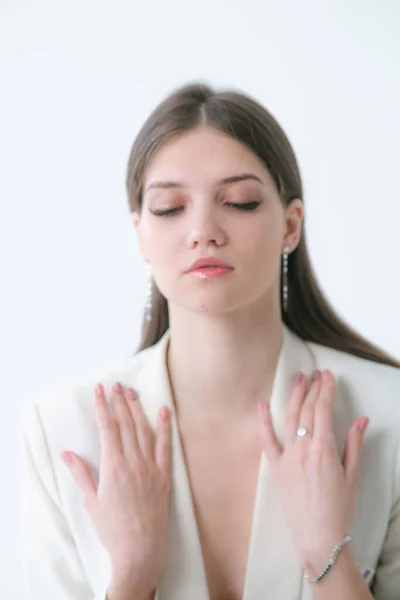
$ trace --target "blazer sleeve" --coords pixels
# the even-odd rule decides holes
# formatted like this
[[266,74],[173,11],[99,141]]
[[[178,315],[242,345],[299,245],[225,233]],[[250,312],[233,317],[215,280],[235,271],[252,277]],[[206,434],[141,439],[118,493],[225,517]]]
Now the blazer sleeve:
[[30,600],[42,600],[46,598],[61,600],[107,600],[107,590],[96,597],[88,581],[68,524],[63,512],[52,463],[49,454],[37,404],[30,404],[23,412],[20,440],[21,450],[22,497],[21,506],[21,549],[24,586],[26,597]]
[[397,456],[395,472],[394,495],[394,500],[392,506],[387,533],[378,563],[373,586],[372,591],[376,600],[400,600],[400,445],[398,446]]

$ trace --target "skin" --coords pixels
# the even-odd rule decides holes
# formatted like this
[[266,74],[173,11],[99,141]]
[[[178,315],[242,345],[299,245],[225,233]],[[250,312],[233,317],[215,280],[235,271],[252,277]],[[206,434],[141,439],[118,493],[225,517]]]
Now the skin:
[[[294,199],[288,207],[283,206],[272,177],[257,156],[235,139],[204,126],[169,142],[156,153],[148,167],[144,183],[142,215],[135,214],[133,220],[138,236],[139,246],[144,260],[150,263],[157,286],[169,302],[171,339],[168,361],[178,411],[181,417],[208,426],[230,419],[241,423],[253,414],[258,400],[271,388],[281,343],[281,319],[279,297],[279,276],[283,248],[288,245],[292,253],[301,238],[303,205],[300,199]],[[229,276],[207,280],[196,279],[184,273],[196,258],[217,255],[235,268]],[[224,185],[217,184],[221,179],[250,172],[262,181],[247,180]],[[254,211],[244,211],[228,206],[228,202],[258,201],[262,202]],[[182,186],[168,189],[148,188],[161,180],[179,182]],[[180,207],[180,212],[170,216],[155,216],[151,211]]]
[[[365,430],[368,424],[368,418],[362,417],[355,420],[348,430],[343,459],[339,456],[333,428],[333,412],[335,381],[332,371],[315,372],[309,386],[305,375],[300,373],[295,375],[286,414],[284,448],[281,448],[275,435],[267,402],[259,405],[261,440],[280,496],[282,507],[300,557],[301,562],[312,580],[323,571],[334,545],[348,534],[355,515],[360,463]],[[314,587],[314,600],[332,600],[339,597],[345,600],[369,600],[373,598],[357,567],[348,545],[341,550],[337,562],[330,573]],[[300,424],[312,433],[303,437],[297,437],[296,432]]]
[[[211,437],[227,431],[235,441],[240,430],[258,436],[271,468],[302,564],[313,578],[323,569],[334,545],[347,534],[354,516],[363,433],[369,419],[358,418],[349,429],[343,462],[339,456],[333,432],[332,413],[335,383],[332,372],[315,373],[311,385],[303,374],[292,386],[286,417],[285,448],[281,448],[275,436],[266,400],[270,394],[281,343],[281,323],[279,279],[282,251],[288,245],[291,253],[300,241],[304,211],[300,198],[284,207],[272,178],[258,157],[238,141],[208,127],[198,128],[169,141],[155,153],[145,175],[142,214],[134,213],[133,221],[143,259],[151,264],[154,280],[169,303],[171,339],[167,360],[179,424],[187,439],[200,439],[204,431]],[[168,411],[155,432],[151,431],[137,400],[129,399],[127,388],[112,393],[109,407],[101,385],[95,406],[103,451],[98,490],[84,461],[75,455],[71,473],[82,491],[85,505],[101,540],[109,552],[114,571],[108,599],[152,598],[166,550],[159,541],[165,539],[170,479],[171,428]],[[348,547],[343,548],[332,572],[315,589],[315,599],[368,600],[372,597],[360,575]],[[195,259],[206,256],[219,256],[234,268],[228,276],[208,280],[195,278],[185,273]],[[226,203],[261,201],[254,211],[240,211]],[[247,173],[257,178],[221,184],[222,179]],[[173,216],[156,216],[153,211],[180,208]],[[295,435],[300,423],[313,433],[302,438]],[[159,181],[177,184],[159,188]]]

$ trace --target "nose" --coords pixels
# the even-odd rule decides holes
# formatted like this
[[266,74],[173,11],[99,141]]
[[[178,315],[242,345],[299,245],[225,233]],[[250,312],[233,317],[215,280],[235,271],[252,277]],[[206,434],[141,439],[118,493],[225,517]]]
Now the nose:
[[224,244],[226,240],[226,235],[222,227],[218,224],[217,220],[208,214],[203,216],[198,216],[194,218],[190,226],[188,237],[188,246],[192,248],[197,246],[206,247],[210,245],[220,246]]

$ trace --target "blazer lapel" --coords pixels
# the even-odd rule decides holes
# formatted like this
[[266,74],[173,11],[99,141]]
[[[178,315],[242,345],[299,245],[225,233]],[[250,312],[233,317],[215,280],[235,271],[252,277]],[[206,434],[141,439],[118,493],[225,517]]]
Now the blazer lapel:
[[[144,376],[143,386],[147,406],[152,407],[148,415],[150,423],[155,427],[157,409],[166,403],[170,408],[172,420],[172,486],[171,490],[165,564],[157,591],[156,600],[209,600],[205,570],[192,499],[174,408],[166,365],[166,356],[169,339],[168,330],[153,351],[140,374]],[[266,596],[288,600],[306,600],[310,598],[307,584],[303,589],[304,574],[282,511],[265,454],[261,452],[259,475],[253,515],[252,528],[243,596],[243,600],[265,600]],[[278,439],[283,446],[283,437],[285,410],[289,397],[291,376],[298,370],[310,374],[315,368],[314,359],[306,343],[292,333],[287,327],[283,326],[282,346],[278,361],[270,403],[273,424]]]
[[[304,574],[291,535],[281,508],[277,492],[273,482],[266,454],[262,453],[261,466],[254,510],[252,532],[243,600],[265,600],[266,596],[288,600],[300,600],[304,579]],[[314,360],[306,344],[284,326],[281,352],[278,361],[270,403],[271,415],[275,433],[282,447],[286,406],[289,398],[292,375],[299,370],[309,374],[314,368]],[[306,600],[307,596],[302,597]]]

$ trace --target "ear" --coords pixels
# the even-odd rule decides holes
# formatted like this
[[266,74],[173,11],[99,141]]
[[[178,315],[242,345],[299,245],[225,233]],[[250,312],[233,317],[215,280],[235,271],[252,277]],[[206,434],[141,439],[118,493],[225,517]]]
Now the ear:
[[145,256],[143,243],[142,234],[140,226],[141,225],[139,212],[135,211],[133,213],[132,221],[133,219],[133,224],[135,228],[137,235],[139,247],[142,256],[145,261],[147,260]]
[[287,206],[285,212],[285,218],[286,222],[285,235],[283,242],[284,246],[289,246],[292,252],[296,248],[300,241],[302,232],[302,227],[304,215],[304,209],[303,202],[298,198],[294,198]]

